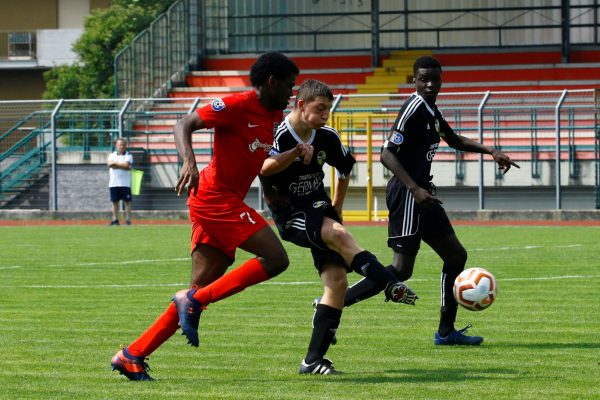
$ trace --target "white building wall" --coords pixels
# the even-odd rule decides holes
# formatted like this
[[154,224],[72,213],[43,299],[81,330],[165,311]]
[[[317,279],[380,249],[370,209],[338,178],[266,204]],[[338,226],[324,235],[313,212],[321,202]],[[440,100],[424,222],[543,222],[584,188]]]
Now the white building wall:
[[75,63],[77,59],[77,55],[72,50],[72,44],[83,34],[83,29],[58,29],[54,30],[37,30],[37,52],[38,66],[43,67],[52,67],[58,65],[68,64],[69,65]]

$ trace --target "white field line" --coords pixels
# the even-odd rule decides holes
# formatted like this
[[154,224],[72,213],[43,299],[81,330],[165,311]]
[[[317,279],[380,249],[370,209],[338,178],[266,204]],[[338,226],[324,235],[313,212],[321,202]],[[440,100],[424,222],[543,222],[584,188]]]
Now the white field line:
[[[184,283],[166,283],[162,284],[117,284],[95,285],[16,285],[12,286],[6,285],[0,285],[0,288],[14,288],[37,289],[78,289],[83,288],[87,289],[138,288],[178,287],[184,288],[188,285]],[[508,281],[552,281],[572,279],[595,279],[600,278],[600,275],[564,275],[562,276],[530,277],[503,278],[498,280],[503,282]],[[304,281],[286,282],[268,281],[260,283],[260,285],[321,285],[320,281],[317,280],[313,281]],[[439,279],[411,279],[411,281],[428,282],[439,281]]]
[[[187,287],[186,283],[167,283],[163,284],[121,284],[99,285],[20,285],[14,286],[0,285],[1,288],[54,288],[58,289],[79,288],[139,288],[162,287]],[[134,260],[107,262],[97,262],[66,264],[58,264],[48,265],[50,267],[85,266],[108,265],[124,265],[150,263],[160,263],[184,261],[190,261],[189,257],[183,258],[161,259]],[[561,276],[529,277],[502,278],[501,281],[528,281],[551,280],[578,279],[591,279],[600,278],[600,275],[565,275]],[[547,247],[549,246],[531,245],[519,247],[505,247],[489,248],[471,249],[467,251],[500,251],[527,250]],[[271,281],[263,282],[264,285],[311,285],[320,284],[319,280],[313,281],[283,282]],[[569,245],[562,245],[550,246],[556,248],[562,248],[581,247],[581,244],[571,244]],[[0,266],[0,270],[23,268],[22,266]],[[411,279],[411,281],[430,281],[427,279],[417,279]]]
[[[55,268],[60,267],[94,266],[105,265],[122,265],[141,264],[164,263],[186,261],[191,261],[191,257],[183,257],[182,258],[156,259],[128,260],[123,261],[105,262],[68,263],[66,264],[52,264],[46,266]],[[527,245],[529,246],[515,247],[506,247],[484,248],[467,249],[467,251],[502,251],[525,250],[529,250],[547,247],[549,246],[533,245]],[[562,245],[550,246],[553,248],[566,248],[581,247],[581,244],[571,244],[569,245]],[[21,266],[0,266],[0,270],[6,269],[24,268]]]
[[[163,284],[116,284],[94,285],[17,285],[13,286],[5,285],[0,285],[0,288],[17,288],[50,289],[76,289],[82,288],[91,289],[114,288],[143,288],[166,287],[179,287],[184,288],[189,286],[185,283],[165,283]],[[320,281],[317,280],[313,281],[282,282],[264,282],[260,285],[321,285]]]
[[159,259],[128,260],[126,261],[104,262],[90,262],[84,263],[62,264],[56,264],[48,265],[48,267],[59,267],[82,266],[86,266],[109,265],[124,265],[139,264],[154,263],[158,263],[165,262],[163,263],[182,261],[191,261],[191,257],[187,257],[183,258]]
[[530,245],[519,247],[503,247],[487,248],[483,248],[467,249],[467,252],[474,251],[501,251],[524,250],[528,250],[544,248],[548,247],[555,248],[566,248],[581,247],[581,244],[572,244],[568,245],[545,246],[541,245]]

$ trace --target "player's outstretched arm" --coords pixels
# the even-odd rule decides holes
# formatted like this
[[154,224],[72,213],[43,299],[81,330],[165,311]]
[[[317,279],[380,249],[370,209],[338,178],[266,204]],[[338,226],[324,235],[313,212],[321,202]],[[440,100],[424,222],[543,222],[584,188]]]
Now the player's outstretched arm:
[[509,156],[502,152],[498,150],[494,149],[491,154],[494,160],[498,165],[499,169],[503,170],[503,174],[506,174],[511,167],[511,166],[515,166],[515,167],[520,169],[520,166],[518,164],[511,160]]
[[260,174],[264,176],[270,176],[278,173],[288,168],[299,156],[305,165],[309,164],[312,158],[313,152],[313,146],[306,143],[298,143],[295,148],[289,150],[282,153],[271,156],[264,161]]
[[463,151],[480,153],[484,154],[488,154],[492,156],[494,160],[503,171],[504,174],[513,166],[520,169],[520,166],[510,159],[510,157],[501,151],[487,146],[461,135],[458,135],[454,133],[444,135],[443,138],[449,146],[455,149]]
[[187,187],[187,194],[193,193],[196,194],[198,189],[198,184],[199,172],[196,163],[195,156],[192,145],[192,133],[197,130],[204,128],[204,123],[196,112],[192,112],[177,122],[174,128],[174,132],[176,147],[179,155],[183,161],[183,165],[180,174],[175,190],[179,196]]

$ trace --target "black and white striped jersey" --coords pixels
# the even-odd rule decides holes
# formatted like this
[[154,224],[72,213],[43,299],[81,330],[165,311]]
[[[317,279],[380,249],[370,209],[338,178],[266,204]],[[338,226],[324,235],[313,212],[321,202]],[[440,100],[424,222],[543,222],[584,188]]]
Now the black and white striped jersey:
[[454,132],[436,106],[431,106],[419,95],[415,93],[403,104],[394,123],[383,147],[387,149],[394,154],[414,181],[423,188],[429,189],[429,179],[432,162],[439,145],[440,138]]
[[[294,209],[300,209],[309,203],[320,200],[331,201],[324,188],[323,182],[324,174],[323,168],[325,163],[336,168],[338,174],[345,176],[350,173],[355,162],[354,158],[343,145],[337,131],[328,125],[312,131],[310,138],[306,143],[311,144],[314,149],[313,156],[310,164],[305,166],[299,157],[287,168],[279,173],[269,177],[270,184],[276,188],[279,193],[288,195]],[[270,155],[275,155],[295,148],[298,143],[302,143],[302,139],[295,132],[289,122],[290,118],[286,117],[277,130]]]

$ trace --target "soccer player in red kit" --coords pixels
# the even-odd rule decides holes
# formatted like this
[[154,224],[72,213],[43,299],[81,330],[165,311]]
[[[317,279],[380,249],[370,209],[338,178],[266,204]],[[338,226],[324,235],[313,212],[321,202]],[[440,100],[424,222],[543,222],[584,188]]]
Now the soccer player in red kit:
[[[177,149],[184,163],[176,187],[177,194],[187,192],[192,228],[191,248],[192,264],[191,288],[177,292],[167,310],[136,341],[119,351],[112,359],[112,367],[131,380],[153,380],[147,373],[146,357],[175,333],[180,326],[189,343],[196,348],[199,344],[198,329],[200,315],[207,305],[235,294],[250,286],[274,277],[285,270],[290,262],[280,241],[264,219],[253,209],[244,203],[244,199],[253,181],[259,172],[272,147],[274,132],[282,119],[299,71],[293,62],[281,53],[271,52],[260,56],[251,68],[250,79],[254,90],[218,99],[181,119],[174,128]],[[198,170],[192,145],[192,132],[204,128],[214,128],[214,155],[208,166],[201,171]],[[234,261],[237,247],[257,256],[225,274]],[[309,162],[313,154],[310,146],[298,145],[298,156]]]

